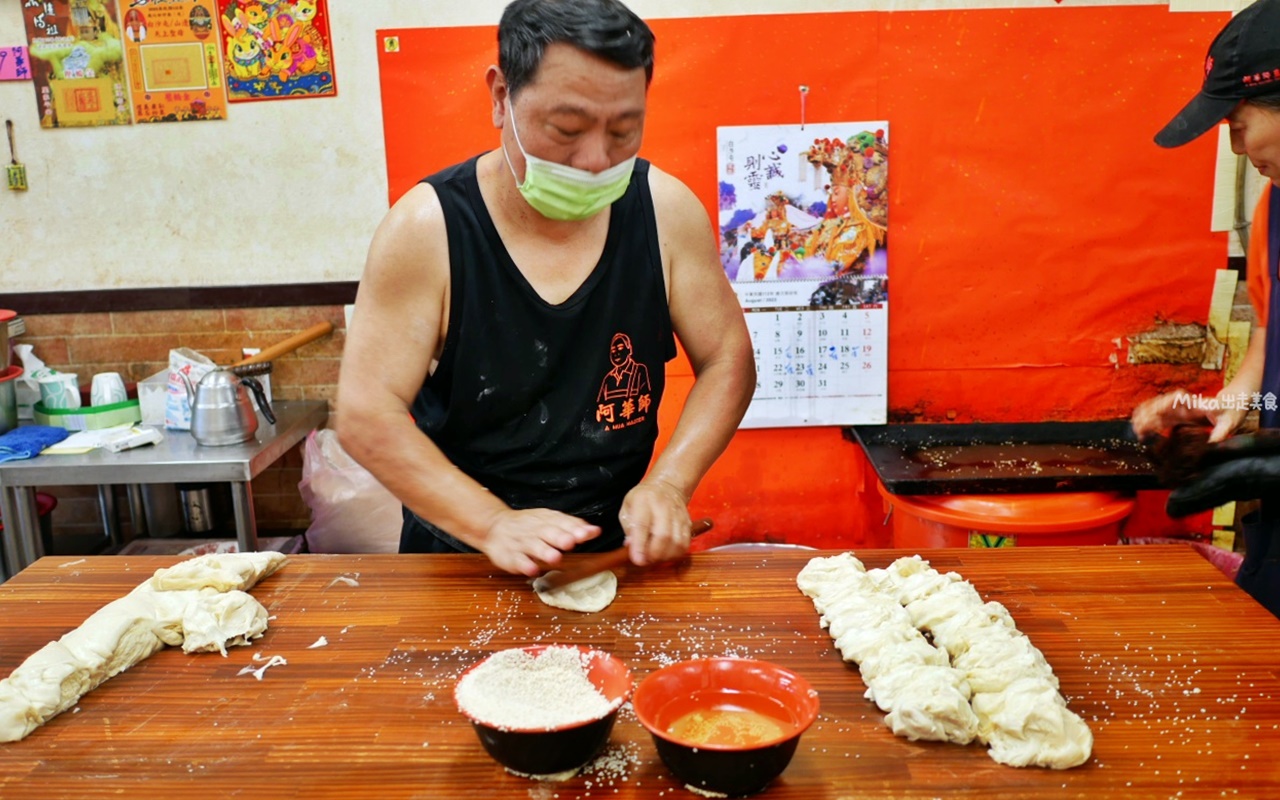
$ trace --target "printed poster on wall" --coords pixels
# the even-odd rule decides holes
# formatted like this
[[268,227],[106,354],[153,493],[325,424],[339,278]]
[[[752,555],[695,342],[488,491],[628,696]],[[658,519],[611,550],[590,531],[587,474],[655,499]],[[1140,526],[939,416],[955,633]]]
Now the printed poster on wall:
[[115,0],[23,0],[22,7],[29,48],[30,66],[43,128],[52,128],[131,124],[131,117],[124,65],[124,52]]
[[296,0],[292,2],[268,2],[256,0],[217,0],[221,26],[223,66],[230,102],[337,95],[326,0]]
[[888,237],[887,230],[888,123],[878,121],[781,126],[741,126],[717,128],[721,261],[743,307],[754,348],[758,384],[742,427],[878,424],[887,420]]
[[137,123],[215,119],[226,119],[227,100],[220,69],[220,40],[216,32],[214,0],[154,2],[140,4],[134,0],[124,0],[123,30],[134,116]]

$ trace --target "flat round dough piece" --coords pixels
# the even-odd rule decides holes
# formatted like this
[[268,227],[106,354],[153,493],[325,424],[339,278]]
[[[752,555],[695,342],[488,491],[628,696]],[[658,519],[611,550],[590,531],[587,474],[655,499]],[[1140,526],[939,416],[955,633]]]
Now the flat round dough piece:
[[551,606],[568,610],[590,613],[601,611],[613,602],[617,592],[617,577],[612,571],[606,570],[558,588],[547,590],[535,588],[535,592],[541,601]]

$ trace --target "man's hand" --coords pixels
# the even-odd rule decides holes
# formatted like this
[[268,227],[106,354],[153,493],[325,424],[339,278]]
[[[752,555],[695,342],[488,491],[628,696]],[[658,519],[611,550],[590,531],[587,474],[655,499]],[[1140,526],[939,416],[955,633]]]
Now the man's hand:
[[1238,408],[1233,396],[1224,389],[1216,398],[1210,399],[1179,390],[1148,399],[1137,406],[1131,417],[1131,425],[1139,440],[1166,433],[1176,425],[1187,423],[1205,424],[1213,428],[1208,441],[1214,443],[1222,441],[1232,434],[1241,424],[1248,412],[1248,408]]
[[1179,390],[1151,398],[1139,404],[1134,410],[1131,417],[1131,424],[1135,433],[1140,440],[1165,433],[1177,424],[1198,422],[1205,423],[1209,421],[1206,415],[1198,403],[1194,402],[1193,396],[1185,391]]
[[1213,428],[1208,440],[1210,444],[1221,442],[1230,436],[1242,425],[1249,411],[1246,404],[1240,402],[1224,388],[1216,397],[1216,407],[1205,413]]
[[496,514],[489,527],[481,549],[495,566],[507,572],[535,576],[541,573],[544,567],[558,565],[563,553],[599,535],[602,529],[576,517],[549,509],[507,510]]
[[645,480],[632,489],[625,498],[618,517],[627,539],[631,562],[639,566],[682,558],[688,551],[691,537],[691,524],[685,496],[675,487],[657,480]]
[[1190,482],[1174,490],[1167,501],[1166,510],[1170,517],[1177,518],[1217,507],[1229,502],[1265,498],[1274,498],[1280,495],[1280,455],[1268,455],[1238,458],[1207,469]]

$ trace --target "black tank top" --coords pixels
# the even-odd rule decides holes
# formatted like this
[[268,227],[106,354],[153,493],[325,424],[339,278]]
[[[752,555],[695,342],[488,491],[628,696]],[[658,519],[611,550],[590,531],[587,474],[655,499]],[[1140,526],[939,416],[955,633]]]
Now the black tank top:
[[450,320],[438,367],[426,380],[411,409],[416,423],[456,466],[514,508],[547,507],[578,516],[605,529],[604,538],[616,545],[621,530],[616,517],[624,495],[641,480],[651,459],[658,430],[657,414],[664,387],[664,364],[675,355],[646,161],[637,159],[628,191],[613,204],[603,253],[593,271],[568,299],[555,306],[542,299],[519,271],[502,242],[482,198],[474,158],[425,179],[437,192],[446,223],[451,276]]

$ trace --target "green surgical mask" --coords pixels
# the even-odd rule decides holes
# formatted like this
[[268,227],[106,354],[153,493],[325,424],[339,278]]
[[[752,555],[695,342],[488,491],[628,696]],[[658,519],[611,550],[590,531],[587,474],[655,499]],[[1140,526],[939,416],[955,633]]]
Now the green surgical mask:
[[[512,108],[508,100],[507,109],[511,116],[513,133],[526,163],[525,181],[516,185],[527,203],[542,215],[553,220],[572,221],[587,219],[609,206],[623,195],[628,187],[635,161],[634,156],[599,173],[594,173],[532,156],[524,149],[519,137]],[[514,177],[516,173],[503,144],[503,152]]]

